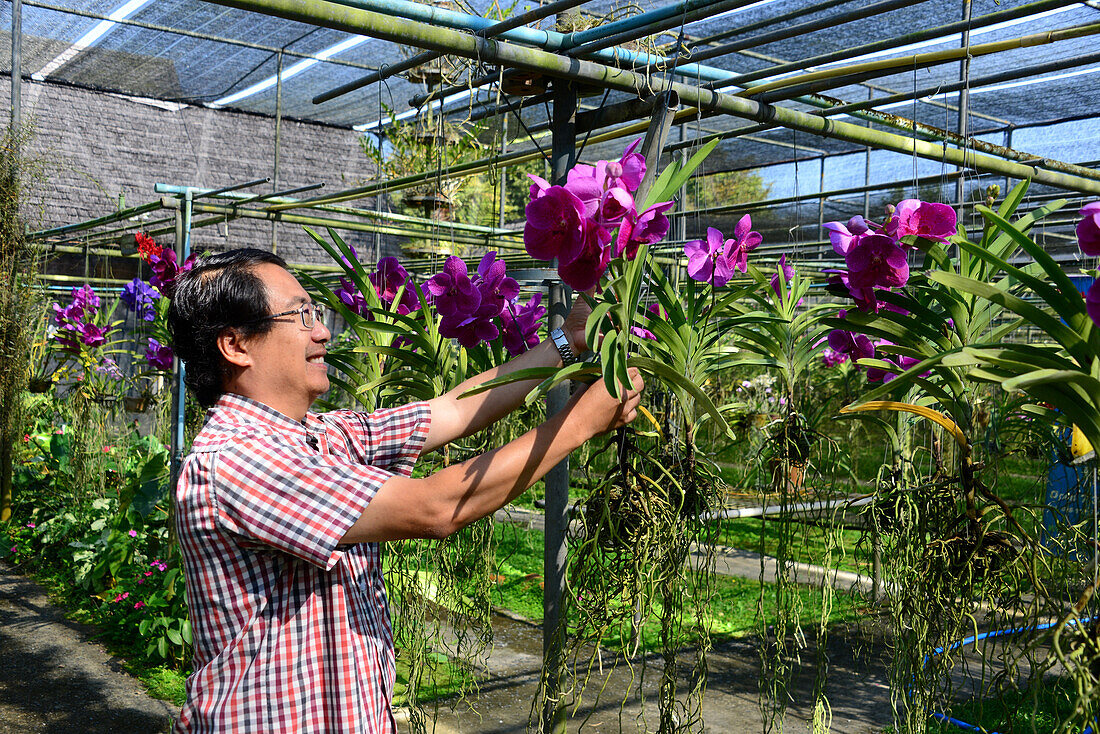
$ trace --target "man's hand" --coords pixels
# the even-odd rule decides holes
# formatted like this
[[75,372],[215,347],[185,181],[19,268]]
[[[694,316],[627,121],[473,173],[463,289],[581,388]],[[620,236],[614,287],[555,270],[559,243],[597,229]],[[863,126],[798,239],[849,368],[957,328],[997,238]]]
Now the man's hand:
[[569,413],[569,420],[583,436],[593,437],[631,423],[637,416],[637,409],[644,386],[644,382],[637,368],[629,368],[628,373],[632,382],[631,389],[625,390],[621,400],[613,397],[602,380],[598,380],[590,385],[581,388],[575,393],[566,409]]
[[561,328],[569,340],[575,355],[579,356],[589,350],[585,336],[585,329],[588,318],[592,310],[585,296],[594,297],[594,288],[584,294],[580,293],[574,295],[572,307]]

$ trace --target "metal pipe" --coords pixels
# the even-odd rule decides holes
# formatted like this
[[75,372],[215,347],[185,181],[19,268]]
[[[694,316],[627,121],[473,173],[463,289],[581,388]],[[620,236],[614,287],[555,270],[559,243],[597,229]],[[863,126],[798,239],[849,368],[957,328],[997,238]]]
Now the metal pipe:
[[21,127],[21,86],[22,66],[21,59],[22,37],[22,0],[12,0],[11,39],[11,101],[10,124],[13,145],[19,135]]
[[[912,91],[904,92],[859,102],[843,104],[817,113],[826,116],[833,116],[867,109],[930,96],[958,91],[965,87],[973,89],[1032,76],[1100,62],[1100,52],[1055,61],[1011,69],[998,73],[947,84],[939,84]],[[1011,149],[1011,145],[1006,144],[1002,147]]]
[[715,15],[746,6],[756,0],[722,0],[702,7],[650,21],[641,25],[629,22],[643,17],[645,13],[623,20],[624,30],[616,32],[611,29],[612,24],[605,26],[597,26],[594,30],[605,31],[592,40],[567,50],[570,55],[586,56],[609,47],[631,42],[669,29],[676,26],[694,22]]
[[[968,138],[969,89],[970,62],[971,56],[968,52],[961,60],[959,73],[962,84],[959,100],[957,122],[957,133],[964,140]],[[962,22],[969,24],[972,14],[972,0],[962,0]],[[960,207],[964,200],[964,192],[965,180],[961,176],[956,183],[956,202]],[[968,50],[970,46],[970,30],[968,26],[961,34],[960,44],[963,50]],[[963,151],[965,156],[966,149],[964,146]],[[964,170],[961,166],[959,170]]]
[[[565,734],[565,707],[561,699],[564,662],[565,622],[563,608],[567,546],[570,460],[568,456],[551,469],[545,477],[544,593],[544,667],[546,678],[543,715],[543,731],[547,734]],[[568,172],[576,162],[576,143],[575,120],[577,105],[577,93],[573,83],[555,80],[552,90],[553,96],[552,114],[554,122],[551,159],[552,171],[551,184],[564,185]],[[548,283],[549,291],[548,329],[560,328],[564,323],[569,297],[564,285],[556,280]],[[547,414],[552,416],[564,409],[569,397],[569,382],[564,382],[548,392],[546,399]]]
[[[457,55],[546,73],[552,76],[594,83],[606,88],[633,93],[643,89],[676,91],[683,101],[704,111],[718,112],[862,145],[870,144],[880,148],[955,165],[964,163],[958,150],[882,131],[868,129],[778,106],[764,105],[754,101],[680,83],[646,76],[589,61],[559,56],[537,49],[520,47],[494,39],[482,39],[459,32],[318,0],[215,0],[221,4],[345,31],[452,53]],[[966,163],[979,170],[987,170],[1018,178],[1029,178],[1039,183],[1087,193],[1100,193],[1100,182],[1065,173],[1040,169],[986,155],[975,154]],[[1071,34],[1081,34],[1080,29],[1074,29]]]
[[[312,100],[313,104],[320,104],[363,87],[391,77],[396,74],[437,59],[444,54],[435,50],[415,55],[404,61],[382,67],[368,75],[316,96]],[[557,1],[504,20],[477,31],[476,35],[487,37],[499,35],[505,32],[579,5],[588,0],[557,0]]]
[[967,23],[957,22],[841,50],[730,77],[725,84],[719,83],[712,86],[744,86],[751,82],[764,78],[891,49],[960,32],[968,28],[976,29],[1002,22],[1021,18],[1069,5],[1077,4],[1077,0],[1039,0],[1021,6],[980,16]]
[[747,33],[764,28],[780,27],[789,21],[796,20],[817,12],[821,12],[846,3],[852,2],[854,0],[828,0],[819,4],[807,7],[801,7],[796,10],[776,16],[770,16],[754,23],[741,26],[733,25],[727,30],[708,36],[690,40],[685,40],[685,46],[690,49],[710,45],[728,37],[742,33]]
[[696,63],[774,42],[876,16],[903,7],[914,6],[928,0],[882,0],[866,6],[828,17],[791,25],[780,25],[773,22],[768,24],[773,30],[759,35],[699,51],[694,50],[680,55],[680,59],[690,59]]
[[[381,13],[391,17],[427,23],[439,30],[455,29],[474,31],[486,28],[494,22],[475,15],[457,12],[405,0],[332,0],[336,4],[358,10]],[[561,51],[600,37],[601,33],[616,32],[625,28],[628,20],[643,24],[684,12],[685,7],[689,9],[702,6],[710,0],[689,0],[689,1],[639,15],[619,22],[624,25],[610,24],[581,32],[565,34],[549,30],[540,30],[522,27],[499,34],[501,40],[527,44],[551,51]],[[668,61],[661,57],[624,48],[613,48],[595,52],[596,57],[609,63],[622,63],[645,65]],[[677,66],[677,74],[709,80],[723,80],[733,75],[725,70],[688,63]],[[449,48],[433,48],[446,53]],[[306,6],[318,0],[307,0]]]
[[120,211],[101,217],[86,221],[39,231],[28,234],[28,239],[33,241],[85,230],[137,216],[160,208],[159,201]]
[[1100,23],[1088,23],[1061,29],[1033,34],[966,47],[860,63],[829,69],[813,71],[752,86],[741,92],[736,96],[755,96],[771,90],[781,89],[819,80],[823,80],[868,72],[892,73],[899,69],[922,68],[972,57],[989,55],[1005,51],[1031,47],[1100,34]]

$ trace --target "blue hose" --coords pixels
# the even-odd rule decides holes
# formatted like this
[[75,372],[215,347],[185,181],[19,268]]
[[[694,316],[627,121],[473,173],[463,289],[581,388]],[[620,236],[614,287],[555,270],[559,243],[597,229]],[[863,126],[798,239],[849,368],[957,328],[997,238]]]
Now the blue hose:
[[[996,630],[978,634],[963,639],[952,644],[945,648],[941,647],[936,649],[931,655],[925,657],[924,664],[926,665],[932,657],[984,639],[1001,637],[1019,633],[1040,631],[1054,627],[1057,623],[1053,622],[1034,626]],[[967,731],[980,732],[984,734],[998,734],[998,732],[990,732],[978,726],[954,718],[939,712],[932,712],[931,717],[937,720]],[[1066,623],[1066,626],[1073,626],[1090,622],[1098,618],[1094,616],[1079,620],[1072,620]],[[1089,725],[1080,734],[1094,734],[1093,726]]]

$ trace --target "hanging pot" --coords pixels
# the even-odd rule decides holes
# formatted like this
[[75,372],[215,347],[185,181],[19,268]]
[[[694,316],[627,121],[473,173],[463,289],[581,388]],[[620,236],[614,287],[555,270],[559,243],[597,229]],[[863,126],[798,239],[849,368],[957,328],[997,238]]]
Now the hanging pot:
[[30,380],[27,386],[27,390],[32,393],[44,393],[49,391],[53,383],[51,379],[47,378],[36,378]]
[[500,84],[500,89],[503,94],[511,96],[533,96],[545,93],[549,86],[549,78],[544,74],[536,72],[513,69],[509,69],[504,72],[503,78]]
[[149,400],[148,396],[124,396],[123,403],[125,411],[131,413],[146,413],[149,407]]

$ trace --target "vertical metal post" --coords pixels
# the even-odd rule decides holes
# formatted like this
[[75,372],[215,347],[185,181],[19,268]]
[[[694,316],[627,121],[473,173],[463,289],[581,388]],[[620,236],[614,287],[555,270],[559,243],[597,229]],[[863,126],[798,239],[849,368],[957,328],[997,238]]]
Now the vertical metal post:
[[[503,229],[506,223],[505,207],[506,201],[506,176],[507,168],[502,166],[500,173],[499,186],[500,184],[499,199],[498,228]],[[501,115],[501,135],[500,154],[502,158],[507,153],[507,115]]]
[[[675,221],[676,225],[675,234],[677,241],[682,243],[686,241],[686,232],[687,226],[686,217],[681,215],[677,217]],[[679,193],[679,208],[686,209],[687,186],[687,181],[681,187]],[[686,166],[688,159],[688,149],[685,147],[679,149],[680,161],[681,167]],[[679,142],[682,143],[686,140],[686,123],[680,123],[679,128]],[[678,284],[678,267],[677,271],[674,275],[674,279]]]
[[[824,185],[825,173],[825,162],[826,156],[823,154],[820,158],[819,189],[819,201],[818,224],[818,230],[815,239],[822,236],[824,221],[824,217],[825,199],[824,195],[825,189]],[[869,203],[864,207],[869,209]],[[819,251],[819,259],[822,259],[820,253]]]
[[[544,568],[544,656],[546,684],[542,723],[545,734],[565,732],[565,709],[561,697],[564,668],[564,625],[562,605],[564,594],[566,555],[567,508],[569,499],[569,459],[565,458],[546,475]],[[575,164],[575,118],[577,107],[577,94],[572,82],[557,79],[553,81],[552,137],[552,184],[565,184],[568,170]],[[565,286],[556,281],[550,285],[548,327],[552,329],[560,327],[564,320],[568,299]],[[563,383],[550,391],[547,397],[547,413],[552,416],[563,409],[569,394],[568,383]]]
[[[966,170],[966,145],[965,141],[968,133],[969,97],[969,86],[965,85],[960,89],[959,98],[957,132],[963,142],[963,165],[956,168],[960,173]],[[956,180],[956,199],[957,205],[961,210],[965,202],[965,177],[961,174]],[[960,81],[965,82],[969,79],[970,67],[970,59],[968,54],[960,63]],[[972,0],[962,0],[962,21],[969,23],[972,11]],[[969,48],[969,27],[961,33],[961,48]]]
[[[865,178],[864,185],[869,188],[869,183],[871,167],[871,154],[872,150],[871,146],[867,146],[865,156]],[[870,218],[870,191],[869,189],[864,192],[864,208],[863,215],[865,219]],[[872,98],[874,93],[872,88],[868,88],[868,99]],[[871,122],[867,120],[866,127],[871,128]]]
[[[172,399],[171,465],[169,491],[174,492],[179,475],[180,467],[184,455],[185,435],[185,388],[184,384],[185,370],[184,365],[176,355],[173,360]],[[176,250],[177,260],[181,265],[190,254],[190,235],[192,211],[192,192],[189,187],[184,194],[181,207],[176,211]]]
[[[282,85],[283,51],[280,49],[277,56],[276,95],[275,126],[274,153],[272,183],[272,192],[279,190],[279,175],[281,127]],[[277,234],[278,218],[272,219],[271,244],[272,253],[277,253]]]
[[22,38],[21,23],[21,0],[12,0],[11,45],[11,111],[10,122],[13,139],[18,136],[21,125],[21,42]]

